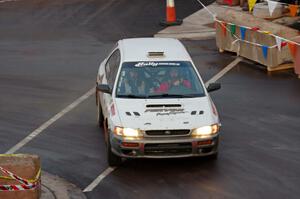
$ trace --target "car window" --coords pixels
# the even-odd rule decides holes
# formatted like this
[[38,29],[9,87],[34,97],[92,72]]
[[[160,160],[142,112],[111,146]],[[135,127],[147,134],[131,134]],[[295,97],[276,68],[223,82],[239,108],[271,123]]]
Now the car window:
[[118,49],[114,51],[109,58],[105,66],[106,75],[108,82],[109,85],[112,89],[117,75],[117,74],[120,63],[120,52]]
[[205,96],[204,88],[193,66],[190,62],[186,61],[177,61],[173,62],[126,62],[122,64],[122,68],[118,80],[116,93],[117,97],[132,98],[134,97],[139,98],[161,98],[194,97],[198,97]]

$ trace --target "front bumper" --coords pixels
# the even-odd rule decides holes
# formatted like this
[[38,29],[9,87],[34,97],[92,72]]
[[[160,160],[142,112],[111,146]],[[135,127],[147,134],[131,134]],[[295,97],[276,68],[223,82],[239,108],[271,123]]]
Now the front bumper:
[[126,139],[119,137],[111,137],[112,152],[119,156],[126,158],[178,158],[183,157],[204,156],[208,156],[217,153],[218,149],[219,138],[219,134],[204,138],[181,137],[161,138],[146,138],[138,140],[132,140]]

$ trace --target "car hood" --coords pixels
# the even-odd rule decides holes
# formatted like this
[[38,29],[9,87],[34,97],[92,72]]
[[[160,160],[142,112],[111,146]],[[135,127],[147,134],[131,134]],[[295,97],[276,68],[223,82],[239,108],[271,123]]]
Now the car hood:
[[202,126],[214,124],[219,122],[218,116],[212,112],[212,105],[209,97],[205,96],[206,97],[192,98],[168,99],[132,99],[116,98],[115,101],[116,110],[121,122],[121,125],[124,127],[146,130],[167,129],[188,129],[197,128]]

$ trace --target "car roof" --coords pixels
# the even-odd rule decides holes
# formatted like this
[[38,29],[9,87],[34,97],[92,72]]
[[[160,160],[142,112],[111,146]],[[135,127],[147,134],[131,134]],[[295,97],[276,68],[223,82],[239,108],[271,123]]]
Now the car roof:
[[[123,39],[118,42],[121,51],[122,57],[122,62],[137,61],[190,61],[191,59],[188,53],[185,48],[179,40],[170,38],[134,38],[130,39]],[[148,56],[148,52],[163,52],[165,56],[154,56],[152,57]]]

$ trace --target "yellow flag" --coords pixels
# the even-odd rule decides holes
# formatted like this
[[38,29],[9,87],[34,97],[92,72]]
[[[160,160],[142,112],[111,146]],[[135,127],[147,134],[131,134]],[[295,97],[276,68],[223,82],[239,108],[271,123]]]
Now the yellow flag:
[[252,12],[253,9],[256,3],[256,0],[248,0],[249,11]]
[[269,31],[263,31],[264,34],[271,34],[271,32]]

